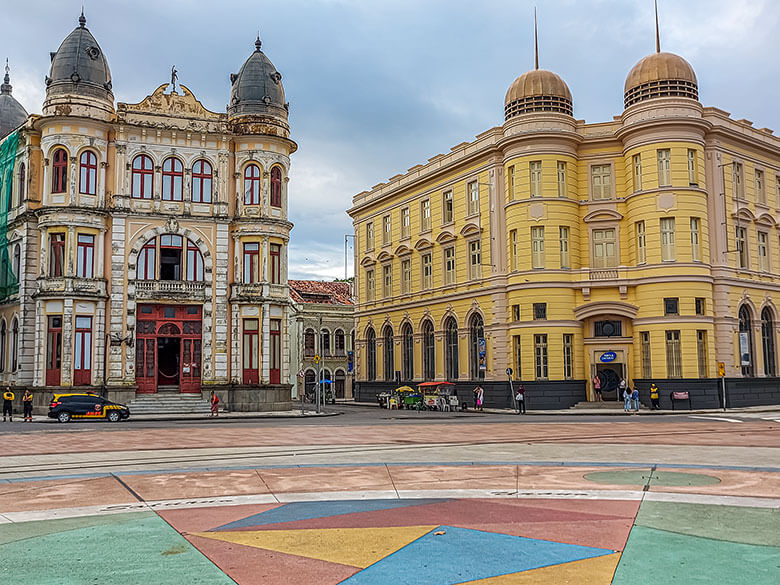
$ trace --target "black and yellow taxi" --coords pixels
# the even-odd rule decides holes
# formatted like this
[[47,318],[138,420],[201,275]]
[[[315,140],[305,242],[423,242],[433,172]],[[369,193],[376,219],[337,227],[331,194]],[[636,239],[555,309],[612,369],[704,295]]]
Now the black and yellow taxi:
[[48,417],[57,419],[60,423],[66,423],[73,419],[104,419],[114,423],[130,417],[130,411],[128,407],[108,400],[94,393],[66,393],[64,394],[55,394],[50,404]]

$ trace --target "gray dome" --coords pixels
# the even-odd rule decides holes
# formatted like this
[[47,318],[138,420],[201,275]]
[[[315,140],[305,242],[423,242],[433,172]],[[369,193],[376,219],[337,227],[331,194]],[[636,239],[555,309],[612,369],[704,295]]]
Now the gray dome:
[[67,36],[55,53],[51,53],[51,67],[49,75],[46,77],[47,97],[64,94],[88,96],[106,100],[113,104],[113,98],[110,70],[105,56],[95,39],[86,27],[86,19],[82,13],[79,19],[79,26]]
[[282,117],[286,121],[288,106],[285,101],[284,90],[281,81],[281,75],[267,57],[261,50],[261,42],[259,36],[255,44],[256,48],[244,64],[238,74],[230,74],[232,85],[228,114],[229,118],[258,115]]
[[0,140],[24,123],[28,117],[28,113],[24,108],[12,95],[12,87],[10,83],[9,68],[6,63],[4,82],[0,87]]

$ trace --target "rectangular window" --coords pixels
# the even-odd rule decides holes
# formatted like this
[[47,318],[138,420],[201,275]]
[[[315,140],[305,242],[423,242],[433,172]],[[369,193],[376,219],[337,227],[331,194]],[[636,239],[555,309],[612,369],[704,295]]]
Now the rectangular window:
[[374,247],[374,229],[373,222],[368,222],[366,225],[366,250],[372,250]]
[[391,215],[387,215],[383,217],[383,232],[382,241],[383,245],[388,245],[392,242],[391,223]]
[[421,202],[420,209],[420,215],[421,231],[423,232],[431,230],[431,217],[430,200],[426,199]]
[[669,149],[661,149],[657,151],[658,165],[658,186],[667,186],[671,185],[670,158],[671,158]]
[[747,269],[749,267],[748,262],[748,258],[746,242],[747,236],[745,228],[740,227],[736,227],[736,246],[738,263],[738,267]]
[[522,358],[521,349],[521,338],[518,334],[513,337],[513,354],[514,379],[521,379],[522,374],[521,371]]
[[468,205],[469,215],[474,215],[480,213],[479,196],[479,185],[477,181],[473,181],[468,183],[467,187],[468,197]]
[[243,283],[257,283],[261,281],[260,266],[260,260],[259,243],[244,243],[243,248]]
[[366,270],[366,297],[368,301],[373,301],[375,297],[375,279],[374,270],[372,269],[370,270]]
[[667,368],[667,378],[682,378],[681,350],[680,343],[680,330],[672,330],[670,331],[666,331],[666,346]]
[[593,242],[593,268],[610,268],[618,266],[616,251],[616,237],[614,228],[608,229],[592,230]]
[[679,315],[679,300],[676,296],[671,298],[664,298],[664,312],[666,316],[673,315]]
[[762,170],[755,170],[755,180],[756,202],[763,205],[767,204],[766,196],[764,180],[764,174]]
[[482,278],[481,253],[481,242],[477,240],[469,243],[469,262],[470,280],[477,280]]
[[573,334],[563,334],[563,343],[564,379],[573,379]]
[[402,260],[401,265],[402,279],[401,283],[402,293],[407,294],[411,292],[411,260]]
[[558,161],[557,164],[557,174],[558,196],[561,198],[566,198],[567,196],[566,164],[566,162]]
[[54,277],[59,277],[64,276],[65,244],[65,233],[52,233],[50,236],[49,276]]
[[565,226],[559,226],[560,266],[562,269],[566,269],[570,268],[569,247],[569,228]]
[[633,186],[635,192],[642,190],[642,169],[641,154],[633,155]]
[[408,207],[406,207],[401,209],[401,237],[406,238],[410,237],[410,211]]
[[541,171],[542,165],[541,161],[534,161],[529,163],[530,181],[530,197],[540,197],[542,194],[542,175]]
[[260,354],[259,319],[243,319],[243,353],[242,358],[243,380],[243,384],[257,384],[259,381],[259,358]]
[[507,179],[508,189],[508,197],[509,201],[514,200],[515,186],[514,188],[515,176],[515,169],[514,164],[508,168],[508,175]]
[[384,265],[383,268],[383,298],[390,298],[392,295],[392,265]]
[[447,191],[443,193],[442,212],[442,223],[447,224],[453,222],[453,195],[452,191]]
[[533,303],[533,314],[535,320],[546,320],[547,316],[547,303]]
[[692,261],[697,262],[701,261],[700,228],[700,218],[690,218],[691,241],[692,257]]
[[517,240],[517,230],[510,230],[510,271],[516,271],[518,267],[517,264],[518,255]]
[[444,249],[444,260],[445,276],[444,280],[446,285],[454,284],[456,275],[455,270],[455,251],[454,247],[449,247]]
[[635,223],[637,250],[637,264],[644,264],[646,261],[646,246],[645,223],[644,221],[639,221]]
[[675,222],[674,218],[662,218],[660,221],[662,261],[673,261],[676,259],[675,238]]
[[640,332],[641,345],[642,369],[643,378],[648,379],[652,378],[651,357],[650,337],[648,332]]
[[733,197],[740,199],[745,199],[744,192],[743,167],[741,163],[733,162],[732,165],[732,187]]
[[706,307],[704,298],[695,298],[695,314],[698,315],[704,315],[705,313],[705,307]]
[[76,276],[84,278],[93,278],[94,248],[95,236],[91,235],[79,234],[77,238],[77,255]]
[[769,271],[768,242],[768,234],[764,232],[758,232],[758,256],[759,270],[765,272]]
[[593,200],[599,200],[610,199],[612,196],[611,177],[611,165],[592,165],[591,170],[592,196]]
[[46,384],[52,386],[59,386],[61,379],[62,349],[62,315],[57,316],[49,315],[48,320],[46,356]]
[[269,381],[272,385],[281,383],[281,320],[277,319],[270,319],[270,353],[269,376]]
[[87,316],[75,316],[74,361],[74,376],[73,383],[78,386],[91,384],[92,332],[92,318]]
[[431,253],[426,253],[421,256],[422,288],[427,290],[432,288],[432,257]]
[[531,227],[532,253],[532,268],[537,269],[544,268],[544,227]]
[[707,355],[707,336],[705,330],[697,330],[697,350],[698,366],[699,378],[708,378]]
[[535,355],[536,379],[541,379],[543,380],[548,378],[548,363],[547,340],[547,334],[538,334],[534,336],[535,346]]
[[697,163],[697,155],[696,150],[692,149],[688,149],[687,154],[687,160],[689,180],[689,186],[698,186]]
[[519,304],[516,304],[512,305],[512,317],[514,321],[519,321],[520,319],[520,306]]
[[280,261],[281,247],[279,244],[269,244],[270,270],[270,284],[281,284],[281,265]]

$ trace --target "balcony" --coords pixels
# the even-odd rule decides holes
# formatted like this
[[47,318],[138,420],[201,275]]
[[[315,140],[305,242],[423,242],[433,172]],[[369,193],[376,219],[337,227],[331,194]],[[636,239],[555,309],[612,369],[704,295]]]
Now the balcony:
[[135,280],[134,282],[136,297],[139,300],[163,300],[172,299],[205,301],[205,282],[196,282],[173,280]]
[[232,288],[231,301],[243,301],[260,302],[266,300],[271,300],[287,302],[289,296],[287,286],[282,284],[256,283],[232,283]]
[[588,269],[588,276],[589,280],[594,281],[602,281],[617,280],[619,277],[619,272],[617,268],[609,268],[605,269]]
[[64,277],[42,277],[37,280],[38,286],[35,296],[63,297],[68,296],[90,296],[103,298],[107,297],[107,280],[100,278]]

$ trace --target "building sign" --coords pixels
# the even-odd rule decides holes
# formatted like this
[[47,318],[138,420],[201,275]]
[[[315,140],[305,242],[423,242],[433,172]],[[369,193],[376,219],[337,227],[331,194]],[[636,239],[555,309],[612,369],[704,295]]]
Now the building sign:
[[348,351],[347,354],[347,369],[348,373],[349,373],[353,372],[354,366],[354,355],[353,351]]
[[750,366],[750,351],[749,336],[749,332],[739,332],[739,342],[740,350],[741,366]]
[[600,361],[606,363],[613,362],[617,357],[616,353],[611,351],[607,351],[609,352],[604,352],[600,357]]
[[478,338],[478,355],[479,371],[486,371],[486,342],[485,338]]

